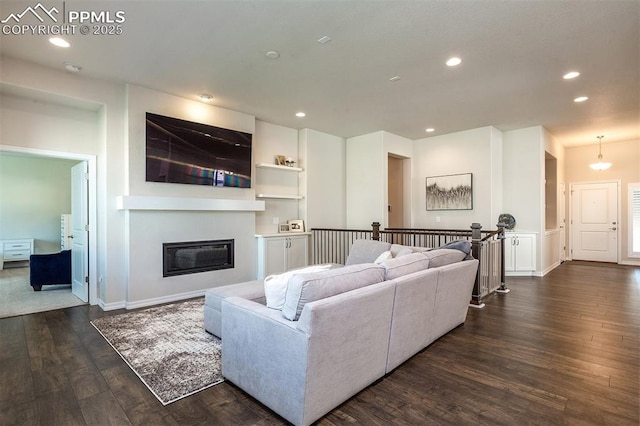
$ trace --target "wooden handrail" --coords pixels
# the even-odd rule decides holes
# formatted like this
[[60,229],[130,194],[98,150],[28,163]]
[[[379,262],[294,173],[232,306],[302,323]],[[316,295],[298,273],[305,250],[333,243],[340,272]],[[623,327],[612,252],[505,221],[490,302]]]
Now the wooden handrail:
[[438,247],[455,240],[464,239],[471,241],[473,257],[479,260],[480,264],[476,277],[472,297],[470,303],[475,306],[484,307],[482,300],[485,296],[498,288],[506,293],[504,262],[504,227],[499,226],[497,230],[482,230],[482,226],[477,223],[472,224],[469,230],[449,229],[395,228],[381,229],[380,222],[374,222],[370,229],[312,228],[313,256],[314,263],[345,263],[350,249],[354,241],[358,239],[369,239],[391,243],[428,247]]

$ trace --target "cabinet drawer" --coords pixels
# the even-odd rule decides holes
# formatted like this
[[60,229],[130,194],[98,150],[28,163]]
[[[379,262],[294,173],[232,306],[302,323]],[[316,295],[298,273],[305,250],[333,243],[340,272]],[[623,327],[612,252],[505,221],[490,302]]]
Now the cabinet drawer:
[[4,251],[3,255],[4,261],[19,260],[28,260],[30,256],[30,251],[28,248],[25,250],[12,250]]
[[11,250],[25,250],[29,251],[30,249],[30,243],[26,242],[17,242],[13,243],[4,243],[3,246],[5,252]]

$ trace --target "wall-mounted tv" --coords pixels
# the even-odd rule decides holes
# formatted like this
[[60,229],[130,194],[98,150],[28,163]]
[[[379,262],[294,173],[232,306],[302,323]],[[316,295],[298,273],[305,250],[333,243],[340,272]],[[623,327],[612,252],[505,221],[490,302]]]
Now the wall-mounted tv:
[[217,127],[146,112],[146,181],[246,188],[251,187],[252,134]]

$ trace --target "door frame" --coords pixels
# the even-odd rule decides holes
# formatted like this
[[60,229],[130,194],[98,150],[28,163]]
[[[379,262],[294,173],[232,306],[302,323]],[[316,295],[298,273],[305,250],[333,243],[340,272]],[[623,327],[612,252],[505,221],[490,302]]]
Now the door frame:
[[[573,182],[569,184],[570,195],[568,204],[569,210],[569,251],[567,254],[567,260],[573,260],[573,234],[574,230],[573,223],[573,195],[574,185],[602,184],[615,183],[617,188],[617,206],[616,219],[618,230],[620,231],[621,205],[621,191],[622,183],[620,179],[607,179],[609,180],[595,181]],[[621,252],[621,232],[618,231],[617,246],[617,255],[616,264],[620,264]]]
[[17,146],[5,145],[0,144],[0,152],[7,152],[23,154],[41,157],[83,161],[87,161],[89,178],[88,187],[88,206],[89,228],[88,244],[89,268],[89,304],[94,305],[98,303],[99,299],[97,283],[97,226],[97,176],[96,171],[97,159],[96,155],[82,154],[47,150]]

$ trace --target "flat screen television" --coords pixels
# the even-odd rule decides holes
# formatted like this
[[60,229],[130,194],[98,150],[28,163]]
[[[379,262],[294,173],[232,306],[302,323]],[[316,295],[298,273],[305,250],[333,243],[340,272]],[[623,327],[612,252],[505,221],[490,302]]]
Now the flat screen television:
[[252,134],[173,118],[146,112],[146,182],[164,182],[186,184],[247,188],[251,187]]

